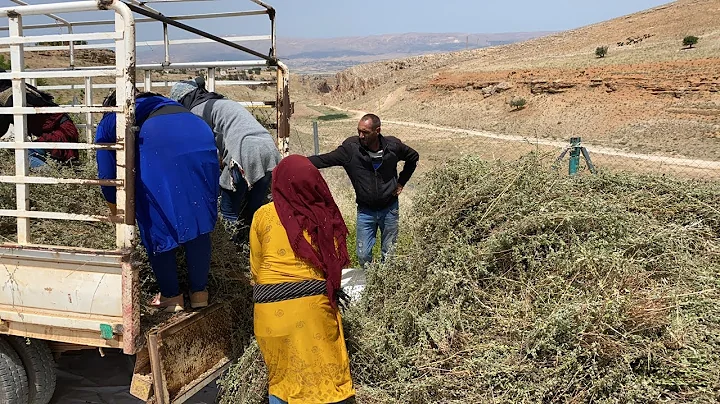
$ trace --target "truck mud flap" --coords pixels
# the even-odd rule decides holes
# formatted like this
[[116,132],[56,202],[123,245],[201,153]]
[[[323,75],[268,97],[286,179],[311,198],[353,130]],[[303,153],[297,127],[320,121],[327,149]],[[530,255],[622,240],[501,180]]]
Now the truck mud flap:
[[131,387],[131,394],[140,399],[152,404],[176,404],[183,403],[218,377],[228,368],[233,358],[232,318],[231,305],[226,303],[217,303],[196,312],[184,313],[173,319],[169,324],[161,326],[147,333],[147,346],[138,352]]

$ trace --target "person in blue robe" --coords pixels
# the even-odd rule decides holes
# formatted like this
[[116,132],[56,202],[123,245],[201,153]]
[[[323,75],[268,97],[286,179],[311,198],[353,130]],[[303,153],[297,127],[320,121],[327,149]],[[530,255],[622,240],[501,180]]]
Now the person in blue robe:
[[[213,133],[207,124],[180,104],[168,98],[152,93],[139,93],[136,98],[136,124],[140,129],[135,142],[135,214],[141,240],[147,251],[150,264],[158,282],[160,292],[150,304],[170,312],[184,310],[184,297],[180,290],[177,272],[176,252],[180,245],[184,246],[188,270],[191,308],[207,307],[209,298],[207,288],[210,267],[211,247],[210,233],[214,230],[218,215],[219,175],[219,161]],[[116,153],[112,150],[98,150],[96,154],[99,179],[116,179]],[[106,113],[98,125],[95,143],[116,143],[116,113]],[[103,185],[100,190],[114,215],[116,207],[116,187]],[[103,101],[103,106],[115,106],[114,92]]]

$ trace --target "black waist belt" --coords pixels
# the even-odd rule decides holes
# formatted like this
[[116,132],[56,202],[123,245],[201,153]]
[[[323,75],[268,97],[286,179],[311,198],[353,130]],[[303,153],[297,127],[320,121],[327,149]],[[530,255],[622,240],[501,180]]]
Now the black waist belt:
[[190,111],[184,107],[180,105],[165,105],[156,109],[149,114],[146,120],[153,117],[164,115],[174,114],[181,113],[189,113]]
[[326,281],[322,280],[310,280],[298,282],[290,282],[278,284],[262,285],[253,285],[253,301],[256,303],[267,303],[276,302],[311,296],[326,294]]

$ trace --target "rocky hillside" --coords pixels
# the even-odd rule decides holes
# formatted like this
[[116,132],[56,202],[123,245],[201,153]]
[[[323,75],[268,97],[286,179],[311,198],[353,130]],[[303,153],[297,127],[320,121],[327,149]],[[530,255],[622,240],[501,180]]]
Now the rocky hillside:
[[[720,160],[720,24],[720,0],[680,0],[660,7],[578,29],[510,45],[477,50],[419,57],[358,66],[340,73],[326,83],[314,79],[312,86],[327,90],[321,97],[324,102],[349,108],[374,111],[389,119],[420,122],[531,137],[567,140],[570,136],[581,135],[585,141],[633,151]],[[689,49],[681,44],[687,34],[699,37],[699,44]],[[511,99],[526,99],[526,107],[517,111],[508,104]],[[607,56],[600,58],[595,56],[595,49],[601,46],[608,46]]]

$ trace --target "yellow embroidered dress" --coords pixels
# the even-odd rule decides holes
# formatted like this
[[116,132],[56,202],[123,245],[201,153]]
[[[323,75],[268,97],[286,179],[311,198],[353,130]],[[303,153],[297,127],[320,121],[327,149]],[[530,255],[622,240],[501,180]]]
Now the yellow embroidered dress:
[[[326,294],[269,303],[255,303],[254,308],[254,332],[269,372],[269,393],[289,403],[334,403],[342,401],[355,395],[350,375],[349,360],[342,327],[340,313],[332,308]],[[324,272],[296,258],[273,203],[260,207],[254,216],[250,233],[251,267],[253,282],[261,285],[325,279]]]

